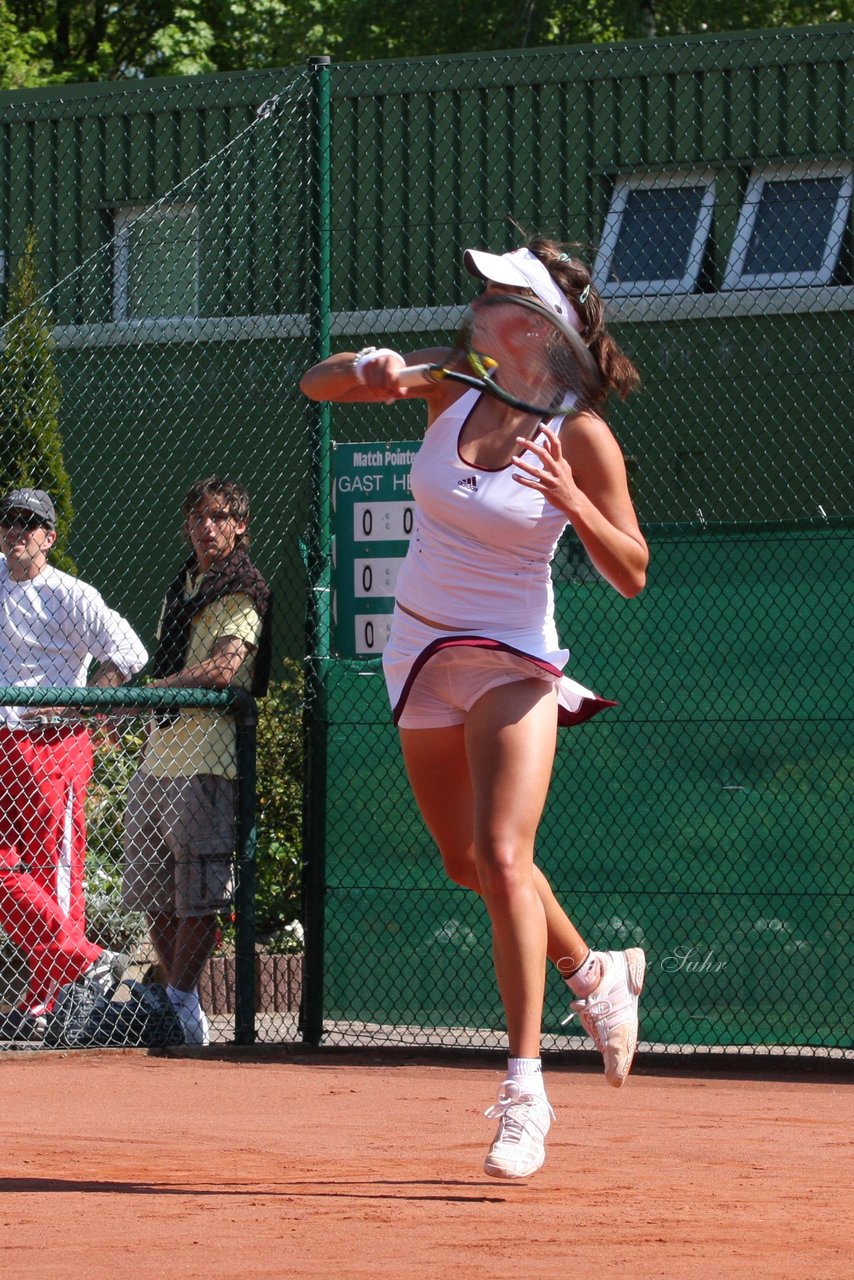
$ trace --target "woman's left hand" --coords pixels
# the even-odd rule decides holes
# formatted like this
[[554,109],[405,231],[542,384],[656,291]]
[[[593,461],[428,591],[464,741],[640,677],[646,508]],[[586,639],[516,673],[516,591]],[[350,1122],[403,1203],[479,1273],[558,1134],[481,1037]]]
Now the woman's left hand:
[[547,427],[542,426],[541,430],[546,439],[545,445],[520,437],[517,441],[525,447],[525,453],[533,453],[543,463],[540,468],[524,460],[524,456],[513,458],[513,465],[519,470],[513,473],[513,479],[520,484],[540,492],[549,502],[560,510],[569,515],[584,496],[574,480],[572,469],[564,456],[560,440],[557,434]]

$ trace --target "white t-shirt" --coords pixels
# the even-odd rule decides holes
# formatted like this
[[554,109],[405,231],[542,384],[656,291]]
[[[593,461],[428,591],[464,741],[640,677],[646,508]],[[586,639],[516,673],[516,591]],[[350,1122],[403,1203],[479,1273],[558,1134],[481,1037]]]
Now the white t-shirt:
[[[138,636],[120,615],[109,608],[95,588],[49,565],[36,578],[17,583],[10,577],[5,558],[0,555],[0,686],[41,687],[84,687],[92,663],[110,661],[128,678],[143,668],[148,654]],[[19,708],[0,706],[0,722],[14,728],[20,723]]]

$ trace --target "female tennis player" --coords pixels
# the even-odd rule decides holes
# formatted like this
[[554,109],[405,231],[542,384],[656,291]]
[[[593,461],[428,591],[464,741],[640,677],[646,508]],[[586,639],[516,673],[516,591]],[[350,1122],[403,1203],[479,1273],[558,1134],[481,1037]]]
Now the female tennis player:
[[[481,895],[490,916],[496,977],[506,1016],[510,1058],[498,1101],[485,1114],[500,1121],[484,1169],[495,1178],[519,1179],[537,1172],[545,1158],[544,1141],[554,1115],[546,1097],[539,1056],[547,956],[557,965],[574,996],[571,1007],[603,1055],[607,1080],[616,1087],[625,1081],[635,1052],[645,960],[643,950],[593,952],[566,915],[534,860],[535,837],[550,785],[558,723],[578,723],[610,704],[562,674],[569,655],[557,639],[550,565],[559,537],[570,523],[598,572],[622,595],[630,599],[643,589],[649,554],[630,497],[622,451],[598,410],[611,390],[623,398],[640,383],[638,372],[604,327],[604,307],[585,266],[552,240],[534,236],[526,247],[503,255],[467,250],[465,267],[486,285],[471,305],[469,332],[497,296],[533,298],[582,336],[602,379],[591,407],[567,414],[571,386],[554,417],[533,415],[487,389],[463,384],[443,373],[471,369],[465,335],[457,348],[400,354],[385,348],[335,354],[305,372],[300,389],[313,400],[388,402],[417,395],[427,402],[427,431],[411,472],[416,526],[398,579],[392,629],[382,661],[413,793],[451,879]],[[499,387],[511,385],[514,368],[544,364],[541,319],[516,306],[517,315],[491,328],[487,363]],[[434,369],[413,377],[412,365]]]

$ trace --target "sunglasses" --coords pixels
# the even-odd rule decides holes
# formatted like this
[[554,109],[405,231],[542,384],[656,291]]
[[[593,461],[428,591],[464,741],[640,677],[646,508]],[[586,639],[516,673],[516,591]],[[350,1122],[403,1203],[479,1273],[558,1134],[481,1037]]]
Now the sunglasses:
[[51,526],[41,518],[31,513],[7,512],[0,515],[0,527],[9,528],[19,526],[26,532],[32,532],[39,529],[49,529]]

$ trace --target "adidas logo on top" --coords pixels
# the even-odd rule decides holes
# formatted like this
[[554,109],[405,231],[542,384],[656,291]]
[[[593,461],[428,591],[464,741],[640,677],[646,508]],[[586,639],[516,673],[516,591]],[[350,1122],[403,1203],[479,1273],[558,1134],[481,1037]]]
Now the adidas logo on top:
[[477,478],[474,476],[470,476],[462,479],[457,482],[457,487],[461,487],[473,491],[477,491]]

